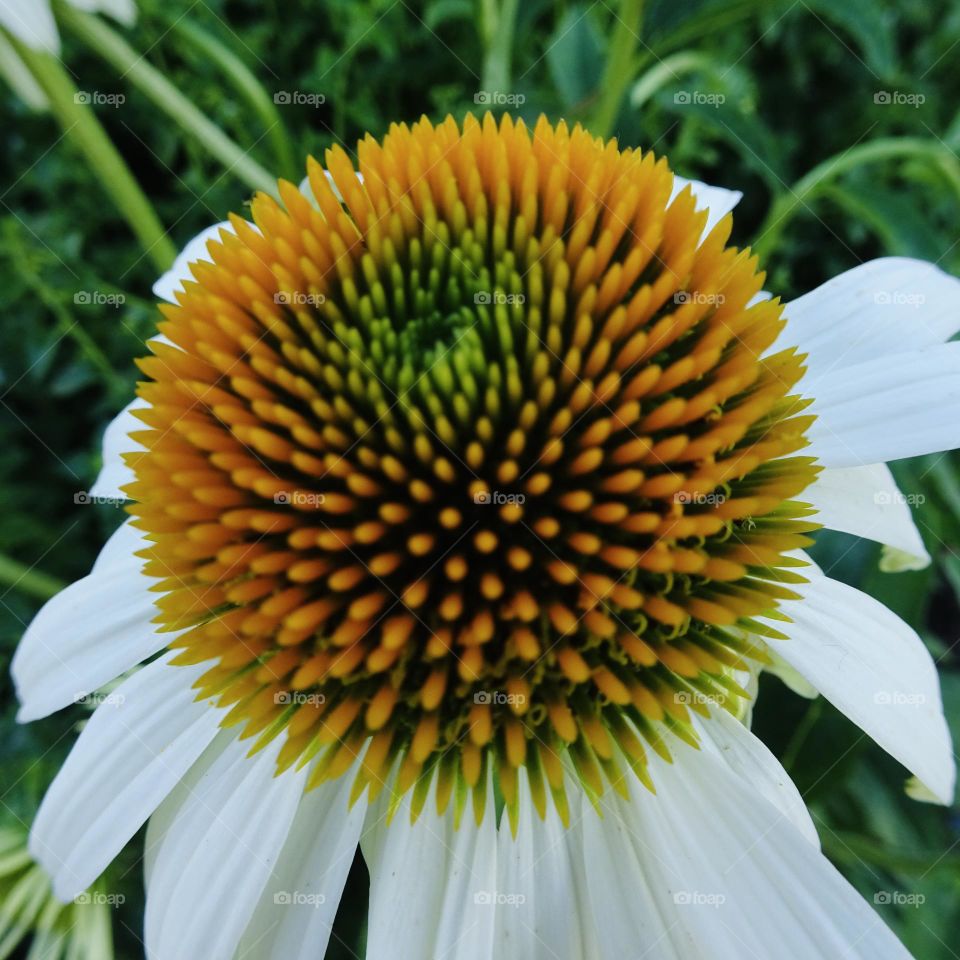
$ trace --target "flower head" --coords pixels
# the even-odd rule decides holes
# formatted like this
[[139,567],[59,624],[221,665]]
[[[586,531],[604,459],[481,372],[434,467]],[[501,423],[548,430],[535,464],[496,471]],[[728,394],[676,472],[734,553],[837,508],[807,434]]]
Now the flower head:
[[694,741],[687,704],[747,696],[732,677],[758,649],[731,627],[773,612],[799,578],[789,551],[808,544],[810,507],[793,500],[816,476],[811,458],[803,456],[806,403],[791,393],[804,368],[795,348],[765,356],[784,324],[777,300],[753,301],[764,280],[750,254],[727,246],[729,216],[703,238],[705,219],[689,189],[672,199],[673,176],[665,162],[541,120],[535,130],[487,115],[484,121],[421,123],[360,143],[358,175],[342,150],[331,151],[329,165],[342,202],[315,162],[309,172],[318,210],[290,183],[281,186],[285,209],[263,195],[252,204],[256,228],[237,219],[178,298],[141,368],[152,381],[140,386],[143,452],[130,455],[134,524],[151,536],[145,573],[158,579],[158,623],[179,633],[175,663],[213,662],[196,686],[260,745],[286,731],[279,769],[321,753],[311,783],[349,770],[371,737],[357,786],[382,785],[396,762],[399,792],[437,776],[441,809],[457,784],[477,790],[482,812],[486,766],[514,810],[518,768],[527,769],[541,813],[550,787],[565,814],[562,767],[568,757],[591,792],[621,779],[614,743],[645,780],[645,745],[667,756],[666,729]]
[[902,947],[819,852],[814,824],[784,769],[745,725],[763,663],[800,692],[824,694],[915,775],[912,794],[949,803],[956,773],[934,665],[919,636],[880,603],[822,574],[801,552],[818,524],[887,543],[897,563],[923,564],[927,552],[885,461],[960,445],[960,344],[946,343],[960,325],[960,283],[928,264],[895,258],[862,265],[787,306],[763,295],[754,258],[727,246],[734,195],[699,185],[682,188],[662,160],[598,141],[579,128],[470,118],[402,126],[359,145],[359,174],[340,149],[310,167],[308,192],[282,182],[280,203],[256,196],[251,224],[237,217],[194,243],[156,290],[169,299],[137,399],[107,430],[97,496],[129,495],[133,520],[114,533],[89,576],[48,602],[26,633],[12,665],[26,720],[50,713],[144,662],[98,706],[40,808],[30,842],[64,899],[86,888],[148,819],[145,938],[151,958],[321,955],[358,843],[371,873],[368,957],[623,957],[648,944],[659,957],[769,955],[903,958]]

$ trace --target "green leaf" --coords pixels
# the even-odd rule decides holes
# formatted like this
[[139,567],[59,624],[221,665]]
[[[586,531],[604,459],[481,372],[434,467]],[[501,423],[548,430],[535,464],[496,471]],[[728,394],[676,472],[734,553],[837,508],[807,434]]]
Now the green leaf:
[[[834,0],[808,0],[800,6],[814,15],[832,33],[835,26],[840,32],[854,41],[866,67],[873,73],[877,81],[891,82],[896,76],[898,68],[895,39],[896,24],[889,10],[875,0],[849,0],[839,3]],[[842,37],[836,39],[855,55],[855,51],[851,50]]]
[[571,8],[561,19],[548,43],[546,57],[551,76],[564,106],[569,109],[582,104],[596,91],[603,73],[604,64],[603,43],[586,6],[578,5]]

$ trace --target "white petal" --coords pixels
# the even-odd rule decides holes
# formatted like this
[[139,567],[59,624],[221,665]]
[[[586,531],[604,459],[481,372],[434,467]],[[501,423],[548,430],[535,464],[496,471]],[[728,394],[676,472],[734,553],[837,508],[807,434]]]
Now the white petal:
[[819,837],[802,796],[780,763],[764,744],[743,724],[721,708],[711,707],[709,718],[694,721],[701,738],[701,748],[721,760],[752,789],[756,791],[777,808],[810,843],[819,848]]
[[253,758],[248,757],[250,741],[232,741],[210,764],[186,800],[172,798],[178,806],[175,818],[163,835],[161,848],[152,855],[145,918],[145,942],[150,960],[180,960],[186,956],[225,960],[231,957],[274,868],[299,806],[307,773],[306,769],[274,777],[276,757],[283,739],[278,738]]
[[44,798],[31,830],[31,852],[54,878],[54,892],[66,902],[86,889],[128,842],[196,760],[217,732],[220,714],[208,703],[195,701],[196,691],[190,688],[206,667],[169,666],[170,654],[140,670],[106,697],[91,717]]
[[696,180],[691,180],[675,175],[670,201],[672,201],[688,184],[696,200],[696,210],[709,210],[703,236],[707,236],[717,223],[738,204],[743,195],[741,191],[732,191],[725,188],[712,186]]
[[497,870],[495,916],[496,921],[493,957],[521,957],[525,960],[585,960],[599,956],[592,916],[588,906],[579,815],[571,819],[570,827],[565,829],[549,800],[546,819],[541,819],[533,808],[525,772],[520,776],[518,829],[515,838],[504,815],[498,831]]
[[679,747],[673,765],[654,760],[650,769],[658,794],[637,788],[629,802],[609,793],[603,801],[604,818],[587,811],[583,821],[589,893],[605,957],[645,956],[662,960],[741,960],[745,957],[775,957],[781,960],[820,958],[909,960],[909,955],[860,896],[774,805],[714,756]]
[[784,610],[794,622],[788,625],[778,621],[773,625],[791,638],[785,641],[771,641],[771,647],[876,742],[914,774],[946,804],[952,801],[955,782],[955,762],[942,707],[937,669],[922,640],[906,623],[877,601],[862,592],[827,577],[811,575],[810,583],[794,587],[804,598],[790,603]]
[[803,392],[815,399],[811,410],[818,416],[808,432],[812,445],[804,452],[817,457],[824,466],[843,467],[867,465],[960,447],[960,343],[952,342],[916,352],[906,352],[879,358],[804,380]]
[[157,612],[149,587],[154,581],[141,573],[142,563],[133,553],[147,545],[127,522],[108,540],[89,575],[62,590],[42,607],[28,627],[14,655],[11,670],[22,706],[17,717],[22,722],[38,719],[84,697],[166,646],[174,634],[159,634],[151,621]]
[[363,844],[371,878],[367,948],[367,960],[422,960],[429,957],[447,957],[459,960],[492,960],[494,917],[488,899],[496,884],[496,829],[490,812],[494,809],[491,796],[481,827],[477,827],[468,804],[458,830],[454,828],[452,810],[439,817],[429,803],[414,825],[410,825],[410,798],[406,796],[389,825],[382,823],[382,803],[371,809],[371,818],[366,829],[374,829]]
[[4,27],[15,37],[29,47],[54,54],[59,54],[59,36],[55,22],[47,0],[4,0],[0,5],[0,26]]
[[931,560],[913,520],[907,498],[900,491],[888,467],[883,463],[857,467],[825,469],[803,493],[803,500],[813,505],[818,511],[816,521],[831,529],[859,536],[892,546],[928,564]]
[[918,350],[945,342],[960,328],[960,281],[927,262],[906,258],[882,258],[862,264],[832,279],[809,293],[786,305],[784,312],[788,322],[773,351],[796,345],[807,355],[808,378],[887,355]]
[[362,800],[349,807],[348,800],[354,776],[348,773],[311,791],[302,800],[275,869],[266,886],[237,951],[238,960],[312,960],[324,956],[341,896],[357,847],[367,808]]
[[209,240],[219,241],[221,229],[231,234],[235,232],[229,220],[209,226],[190,240],[177,256],[172,266],[153,285],[153,293],[157,298],[173,303],[177,303],[176,294],[183,291],[182,283],[193,279],[190,267],[193,262],[203,261],[212,262],[207,246]]
[[102,498],[130,499],[120,488],[134,481],[135,477],[131,468],[122,460],[122,454],[139,450],[143,447],[129,438],[131,432],[145,429],[144,423],[135,417],[132,412],[137,409],[146,409],[149,405],[143,400],[137,397],[121,411],[108,425],[104,434],[102,446],[102,467],[97,479],[89,492],[92,497]]

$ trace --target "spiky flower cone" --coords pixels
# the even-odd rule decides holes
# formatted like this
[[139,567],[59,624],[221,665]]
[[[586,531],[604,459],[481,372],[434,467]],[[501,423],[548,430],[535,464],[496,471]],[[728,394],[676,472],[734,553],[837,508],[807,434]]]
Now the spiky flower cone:
[[157,579],[159,622],[177,632],[178,663],[212,662],[198,685],[257,746],[285,732],[280,768],[316,759],[311,783],[346,773],[362,755],[354,792],[413,789],[417,811],[433,788],[440,809],[473,793],[480,817],[490,769],[511,812],[522,766],[541,814],[549,793],[564,816],[563,769],[574,771],[591,794],[620,783],[625,762],[645,780],[645,749],[668,755],[670,735],[694,740],[690,714],[710,698],[734,711],[743,692],[733,676],[761,651],[751,636],[777,636],[752,618],[773,615],[799,578],[788,552],[808,543],[810,509],[794,501],[817,471],[799,452],[810,420],[791,391],[803,369],[794,350],[766,356],[783,325],[778,300],[751,303],[764,281],[753,256],[727,246],[729,216],[702,239],[705,218],[687,189],[670,202],[673,177],[665,162],[541,119],[532,135],[522,123],[487,117],[393,127],[381,143],[369,137],[358,146],[360,179],[343,150],[326,155],[341,201],[316,161],[308,166],[315,204],[289,183],[281,183],[282,206],[260,194],[252,205],[256,228],[237,217],[171,308],[143,368],[142,452],[129,454],[136,524],[153,536],[145,570]]

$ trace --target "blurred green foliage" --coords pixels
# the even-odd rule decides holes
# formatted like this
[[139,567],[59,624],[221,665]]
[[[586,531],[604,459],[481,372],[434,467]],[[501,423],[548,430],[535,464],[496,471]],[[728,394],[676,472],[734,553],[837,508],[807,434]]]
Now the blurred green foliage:
[[[955,152],[960,145],[960,6],[945,0],[649,0],[640,42],[628,42],[612,130],[624,145],[651,147],[681,173],[745,192],[735,219],[734,241],[761,244],[769,271],[767,287],[789,298],[866,259],[890,253],[922,257],[960,274],[960,174]],[[607,66],[619,19],[613,3],[488,0],[331,0],[315,3],[272,0],[144,0],[128,42],[265,168],[299,180],[305,155],[386,131],[391,122],[474,110],[486,91],[511,96],[519,116],[593,121],[611,80]],[[73,503],[96,477],[102,428],[129,396],[136,378],[133,362],[156,319],[150,288],[156,273],[90,172],[47,113],[33,113],[0,86],[0,494],[0,543],[6,558],[65,582],[83,576],[121,511]],[[765,677],[755,719],[757,732],[784,760],[812,807],[827,853],[922,960],[953,957],[960,916],[960,818],[957,811],[919,804],[903,794],[905,773],[827,703],[801,700],[775,679]],[[821,535],[814,555],[828,573],[871,593],[905,617],[924,637],[939,662],[948,717],[960,742],[960,670],[957,653],[960,570],[960,476],[954,454],[897,464],[902,490],[926,498],[916,516],[935,563],[925,571],[893,575],[878,572],[879,547],[839,535]],[[95,110],[178,246],[232,209],[243,213],[250,189],[77,38],[65,32],[63,58],[79,89],[126,94],[125,104]],[[7,669],[12,650],[49,584],[0,563],[0,755],[4,771],[2,816],[26,822],[73,739],[81,707],[19,728]],[[141,907],[138,838],[111,869],[108,888],[128,891],[114,918],[119,956],[137,957]],[[352,957],[361,944],[366,876],[358,862],[348,888],[329,956]],[[281,128],[266,125],[275,93],[323,94],[323,104],[278,104]],[[877,902],[878,890],[923,896],[923,904]],[[90,292],[126,298],[121,306],[77,302]],[[263,87],[257,95],[231,58],[251,72]]]

